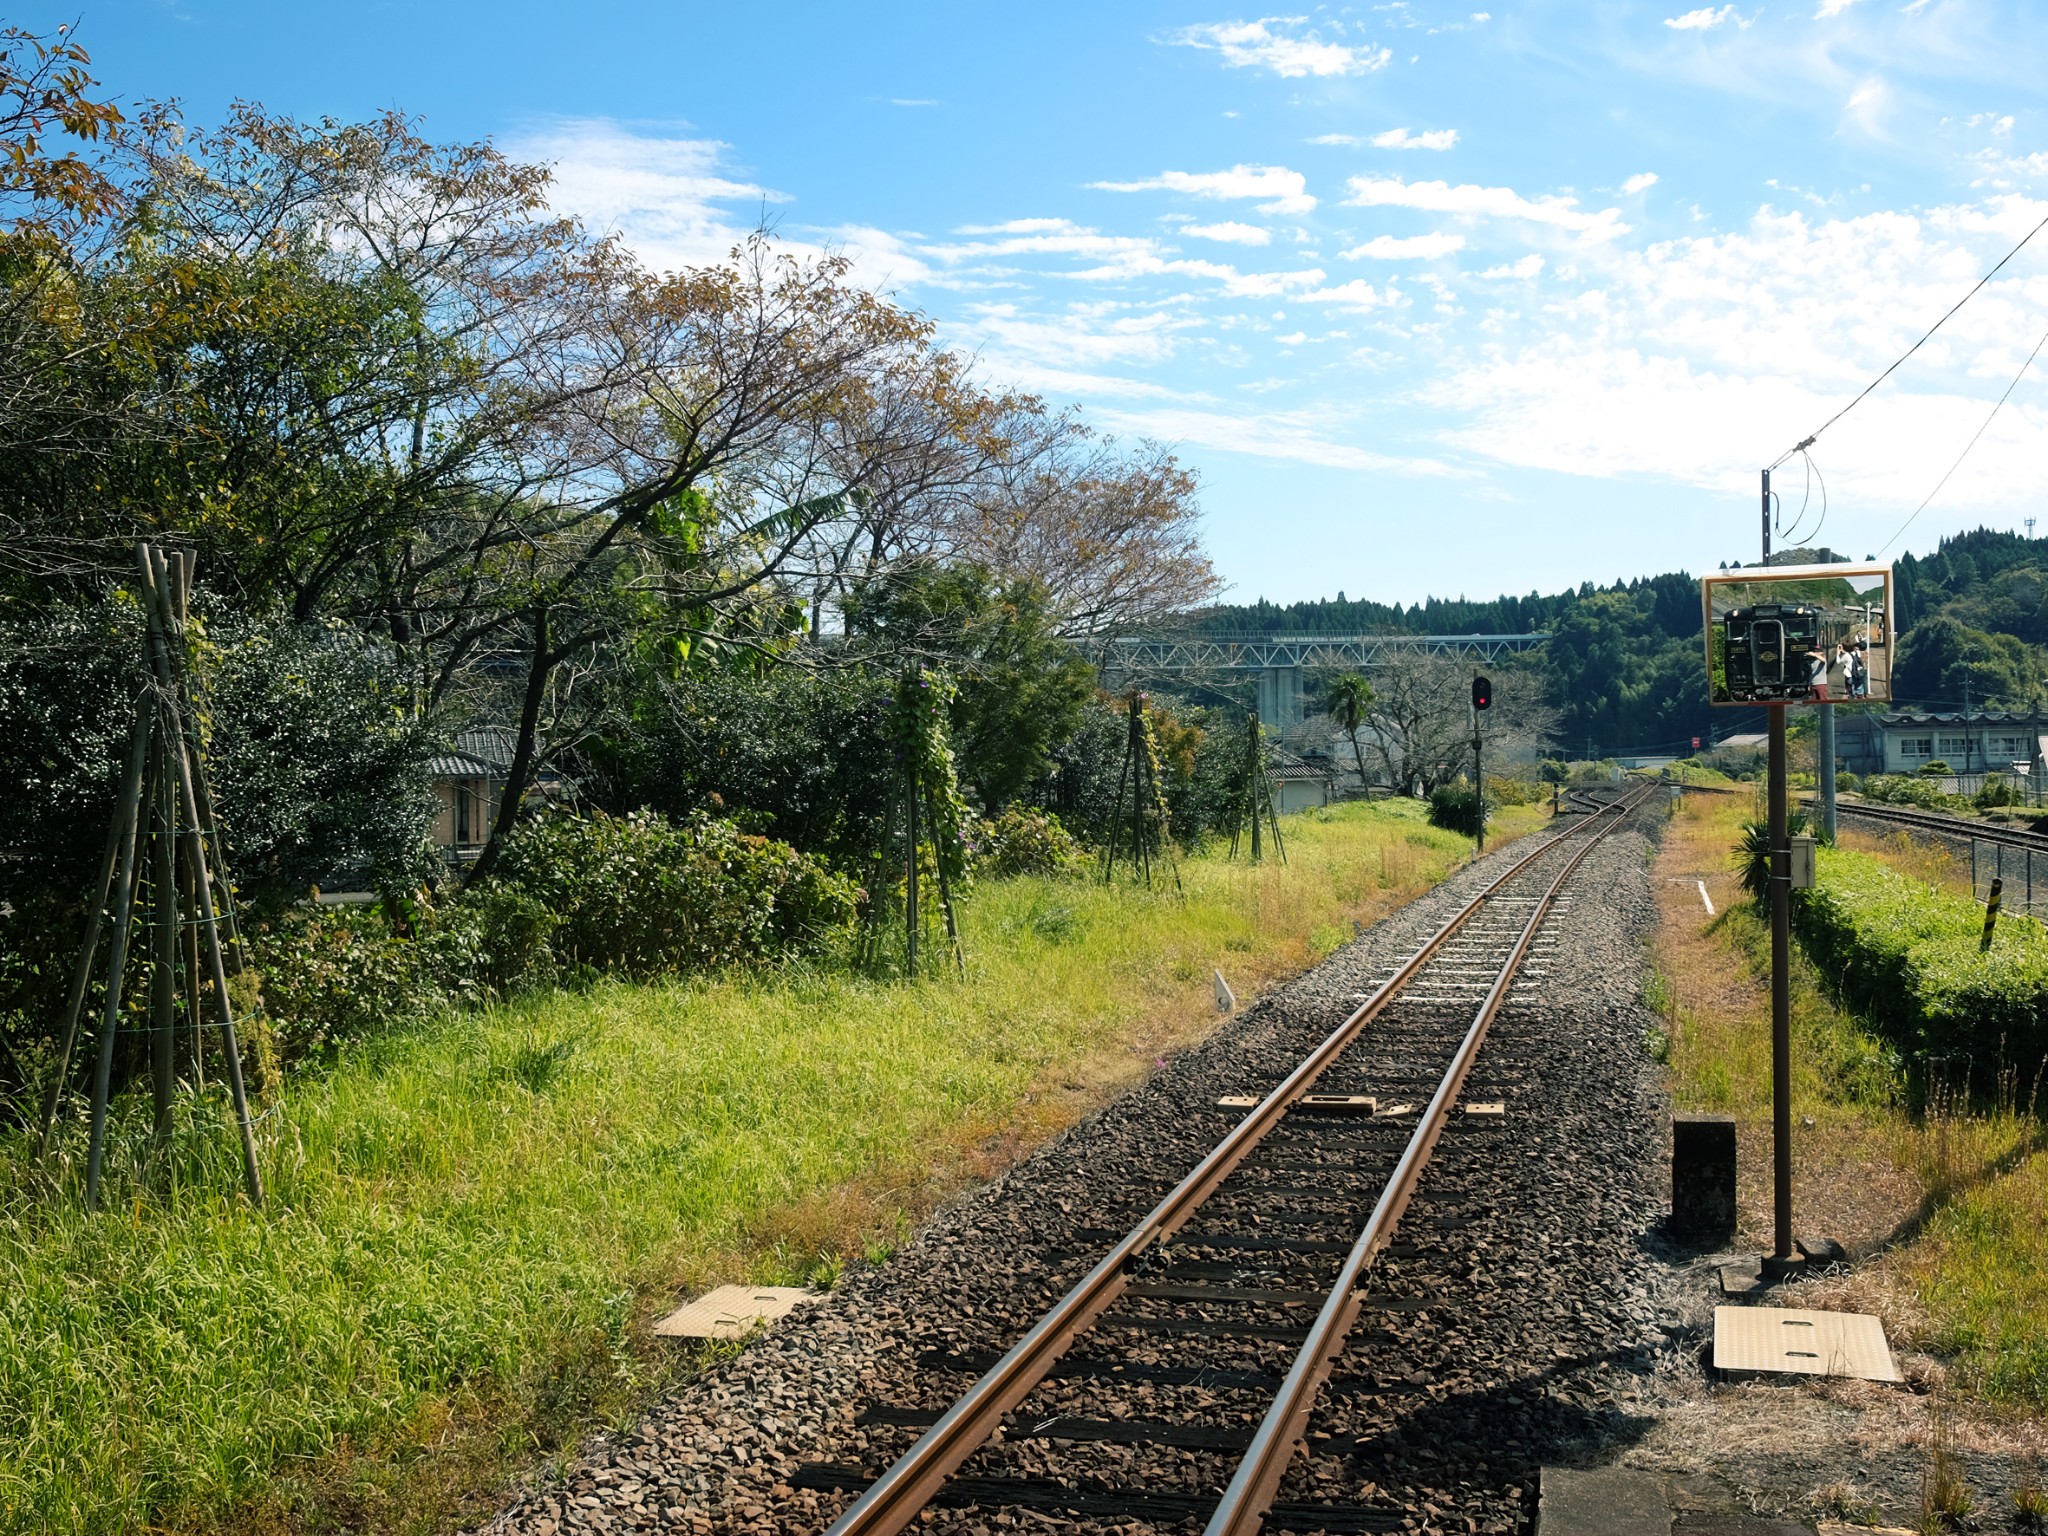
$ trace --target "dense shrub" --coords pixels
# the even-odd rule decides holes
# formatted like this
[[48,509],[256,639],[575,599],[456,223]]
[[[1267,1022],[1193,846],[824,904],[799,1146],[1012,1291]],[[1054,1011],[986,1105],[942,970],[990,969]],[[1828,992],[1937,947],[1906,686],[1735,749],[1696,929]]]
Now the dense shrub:
[[2024,1093],[2048,1052],[2048,929],[2028,917],[2002,916],[1990,951],[1980,951],[1984,911],[1976,902],[1904,877],[1870,856],[1842,850],[1822,850],[1817,888],[1795,893],[1795,922],[1817,965],[1838,987],[1842,995],[1909,1056],[1935,1059],[1954,1077],[1966,1071],[1978,1092],[1989,1092],[2001,1067],[2016,1071]]
[[1071,868],[1081,856],[1079,845],[1051,811],[1013,805],[981,830],[980,871],[994,877],[1059,874]]
[[1432,825],[1476,838],[1482,828],[1485,816],[1485,802],[1479,791],[1469,784],[1453,783],[1433,789],[1429,796],[1429,819]]
[[784,843],[741,832],[733,823],[700,815],[678,823],[651,811],[621,817],[548,815],[521,827],[509,841],[495,879],[540,903],[561,920],[549,944],[563,963],[638,976],[712,969],[828,946],[851,929],[857,894],[853,883]]
[[254,922],[250,937],[270,1029],[283,1058],[298,1059],[340,1042],[368,1038],[418,1022],[441,1007],[475,1005],[551,982],[558,971],[548,941],[560,921],[536,899],[514,888],[492,885],[435,905],[396,897],[378,903],[332,907],[301,904]]
[[1931,809],[1948,809],[1953,803],[1953,798],[1944,792],[1938,784],[1928,779],[1904,775],[1871,775],[1864,781],[1861,793],[1867,798],[1876,802]]
[[[208,763],[220,810],[230,872],[252,914],[274,914],[339,874],[402,889],[423,873],[433,801],[424,766],[432,735],[411,709],[387,656],[347,631],[220,615],[203,592],[194,598],[204,636],[197,647]],[[0,811],[0,1100],[30,1087],[28,1063],[48,1052],[84,929],[84,903],[113,811],[141,665],[142,623],[136,603],[118,590],[72,608],[46,608],[28,620],[0,621]],[[307,972],[285,988],[311,1016],[346,1015],[341,1032],[354,1032],[379,1005],[347,1003],[334,972],[337,939],[308,937]],[[366,981],[396,963],[390,955],[365,954]]]
[[759,679],[732,673],[703,673],[649,689],[608,736],[585,749],[585,788],[596,806],[620,816],[644,807],[674,817],[743,808],[754,828],[845,871],[861,868],[880,841],[883,810],[897,786],[895,760],[884,729],[893,680],[887,676],[856,672],[816,674],[786,668]]
[[1972,799],[1972,803],[1979,809],[2010,806],[2021,803],[2021,795],[2011,780],[2002,776],[1988,776]]
[[[435,809],[425,768],[432,732],[407,708],[407,693],[387,657],[341,627],[215,617],[205,622],[198,657],[208,765],[218,796],[229,861],[245,897],[259,904],[288,902],[339,876],[401,886],[423,874],[424,840]],[[32,634],[0,625],[0,780],[11,788],[0,800],[0,845],[9,851],[4,898],[38,886],[72,894],[90,880],[112,811],[141,669],[142,623],[134,602],[117,592],[88,608],[39,614]]]
[[1488,776],[1487,793],[1491,804],[1518,806],[1548,802],[1552,793],[1549,779],[1539,782],[1516,778]]

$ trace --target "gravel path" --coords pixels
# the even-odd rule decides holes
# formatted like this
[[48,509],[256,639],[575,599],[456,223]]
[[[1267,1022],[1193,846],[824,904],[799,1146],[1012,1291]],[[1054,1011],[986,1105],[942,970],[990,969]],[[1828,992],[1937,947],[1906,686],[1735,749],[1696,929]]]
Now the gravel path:
[[[1422,1309],[1371,1312],[1356,1330],[1282,1503],[1341,1501],[1384,1512],[1386,1529],[1524,1530],[1533,1514],[1537,1467],[1549,1461],[1600,1459],[1646,1432],[1645,1389],[1690,1341],[1656,1299],[1662,1271],[1653,1233],[1663,1207],[1664,1107],[1641,1040],[1652,1019],[1640,1006],[1644,942],[1653,920],[1645,820],[1612,834],[1577,871],[1571,904],[1550,919],[1548,971],[1514,994],[1480,1056],[1467,1098],[1504,1100],[1508,1113],[1496,1123],[1453,1122],[1374,1287],[1427,1298]],[[1519,853],[1512,847],[1478,862],[1246,1011],[1135,1090],[938,1216],[885,1265],[861,1271],[617,1436],[592,1440],[565,1476],[537,1481],[487,1528],[494,1534],[587,1531],[817,1532],[846,1505],[846,1495],[799,1486],[807,1463],[883,1467],[916,1436],[917,1411],[943,1407],[972,1377],[933,1362],[975,1362],[1006,1346],[1207,1150],[1225,1126],[1213,1109],[1219,1095],[1263,1092],[1348,1013],[1366,988]],[[1059,1518],[940,1511],[929,1530],[1090,1529]],[[1223,1358],[1205,1340],[1201,1364]]]

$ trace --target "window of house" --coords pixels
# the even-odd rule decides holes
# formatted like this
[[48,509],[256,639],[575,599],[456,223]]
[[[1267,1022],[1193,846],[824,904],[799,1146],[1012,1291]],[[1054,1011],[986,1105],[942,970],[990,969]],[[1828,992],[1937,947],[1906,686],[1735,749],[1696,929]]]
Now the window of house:
[[1991,755],[2003,759],[2017,759],[2022,755],[2024,747],[2024,738],[2017,736],[2000,736],[1992,739]]
[[1943,736],[1939,738],[1939,754],[1946,760],[1959,759],[1971,750],[1968,738],[1964,736]]
[[1903,758],[1928,759],[1932,757],[1932,737],[1920,736],[1918,737],[1903,737],[1898,739],[1898,753]]

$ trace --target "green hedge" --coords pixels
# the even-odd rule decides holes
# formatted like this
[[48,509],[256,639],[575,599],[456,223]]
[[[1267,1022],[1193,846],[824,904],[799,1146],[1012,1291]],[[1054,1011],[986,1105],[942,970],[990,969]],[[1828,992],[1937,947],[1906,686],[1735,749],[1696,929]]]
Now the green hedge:
[[1980,953],[1984,909],[1978,904],[1900,875],[1870,855],[1826,848],[1819,850],[1817,888],[1795,893],[1794,921],[1815,964],[1837,984],[1843,998],[1879,1028],[1910,1058],[1932,1056],[1968,1060],[1973,1086],[1987,1091],[2001,1066],[2016,1067],[2024,1093],[2048,1052],[2048,929],[2034,919],[2011,914],[2001,917],[1992,950]]

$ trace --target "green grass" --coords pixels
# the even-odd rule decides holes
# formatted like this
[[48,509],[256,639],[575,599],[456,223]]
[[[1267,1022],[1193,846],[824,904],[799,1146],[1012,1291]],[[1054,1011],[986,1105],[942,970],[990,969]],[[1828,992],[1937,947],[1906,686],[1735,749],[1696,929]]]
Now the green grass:
[[1185,897],[1062,879],[985,885],[964,908],[967,979],[890,985],[822,971],[654,986],[610,984],[462,1016],[351,1051],[329,1069],[289,1081],[261,1126],[267,1209],[240,1203],[232,1144],[212,1100],[191,1100],[169,1167],[141,1176],[141,1105],[122,1106],[107,1211],[79,1212],[73,1140],[60,1189],[43,1189],[14,1141],[0,1161],[0,1531],[105,1532],[141,1527],[430,1529],[449,1526],[514,1468],[631,1407],[688,1363],[651,1348],[641,1325],[679,1289],[723,1278],[828,1278],[846,1255],[883,1249],[934,1201],[1076,1117],[1214,1023],[1207,995],[1214,966],[1247,998],[1464,860],[1468,846],[1399,804],[1310,813],[1288,821],[1290,864],[1252,869],[1210,857],[1184,862]]
[[[1927,999],[1922,1010],[1941,1024],[1958,1011],[1946,999],[1960,991],[1996,1001],[2000,979],[2030,978],[2042,939],[2039,924],[2007,918],[1988,960],[1977,953],[1983,909],[1945,885],[1948,861],[1902,841],[1865,851],[1822,850],[1822,892],[1801,917],[1811,943],[1818,933],[1823,965],[1795,944],[1791,977],[1794,1113],[1815,1123],[1801,1134],[1797,1155],[1848,1176],[1879,1159],[1907,1172],[1924,1198],[1920,1233],[1882,1259],[1899,1272],[1916,1306],[1892,1320],[1894,1337],[1937,1350],[1955,1364],[1957,1385],[2004,1407],[2037,1414],[2048,1407],[2048,1165],[2033,1083],[2008,1070],[1973,1104],[1951,1072],[1911,1093],[1899,1046],[1917,1044],[1897,1018],[1867,1020],[1844,1003],[1883,981],[1895,1006],[1908,991]],[[1660,866],[1663,921],[1651,1000],[1666,1022],[1678,1107],[1732,1113],[1749,1127],[1768,1122],[1770,1072],[1767,924],[1736,888],[1730,853],[1749,808],[1735,797],[1703,797],[1671,824]],[[1709,920],[1689,887],[1702,875],[1714,889],[1719,914]]]

